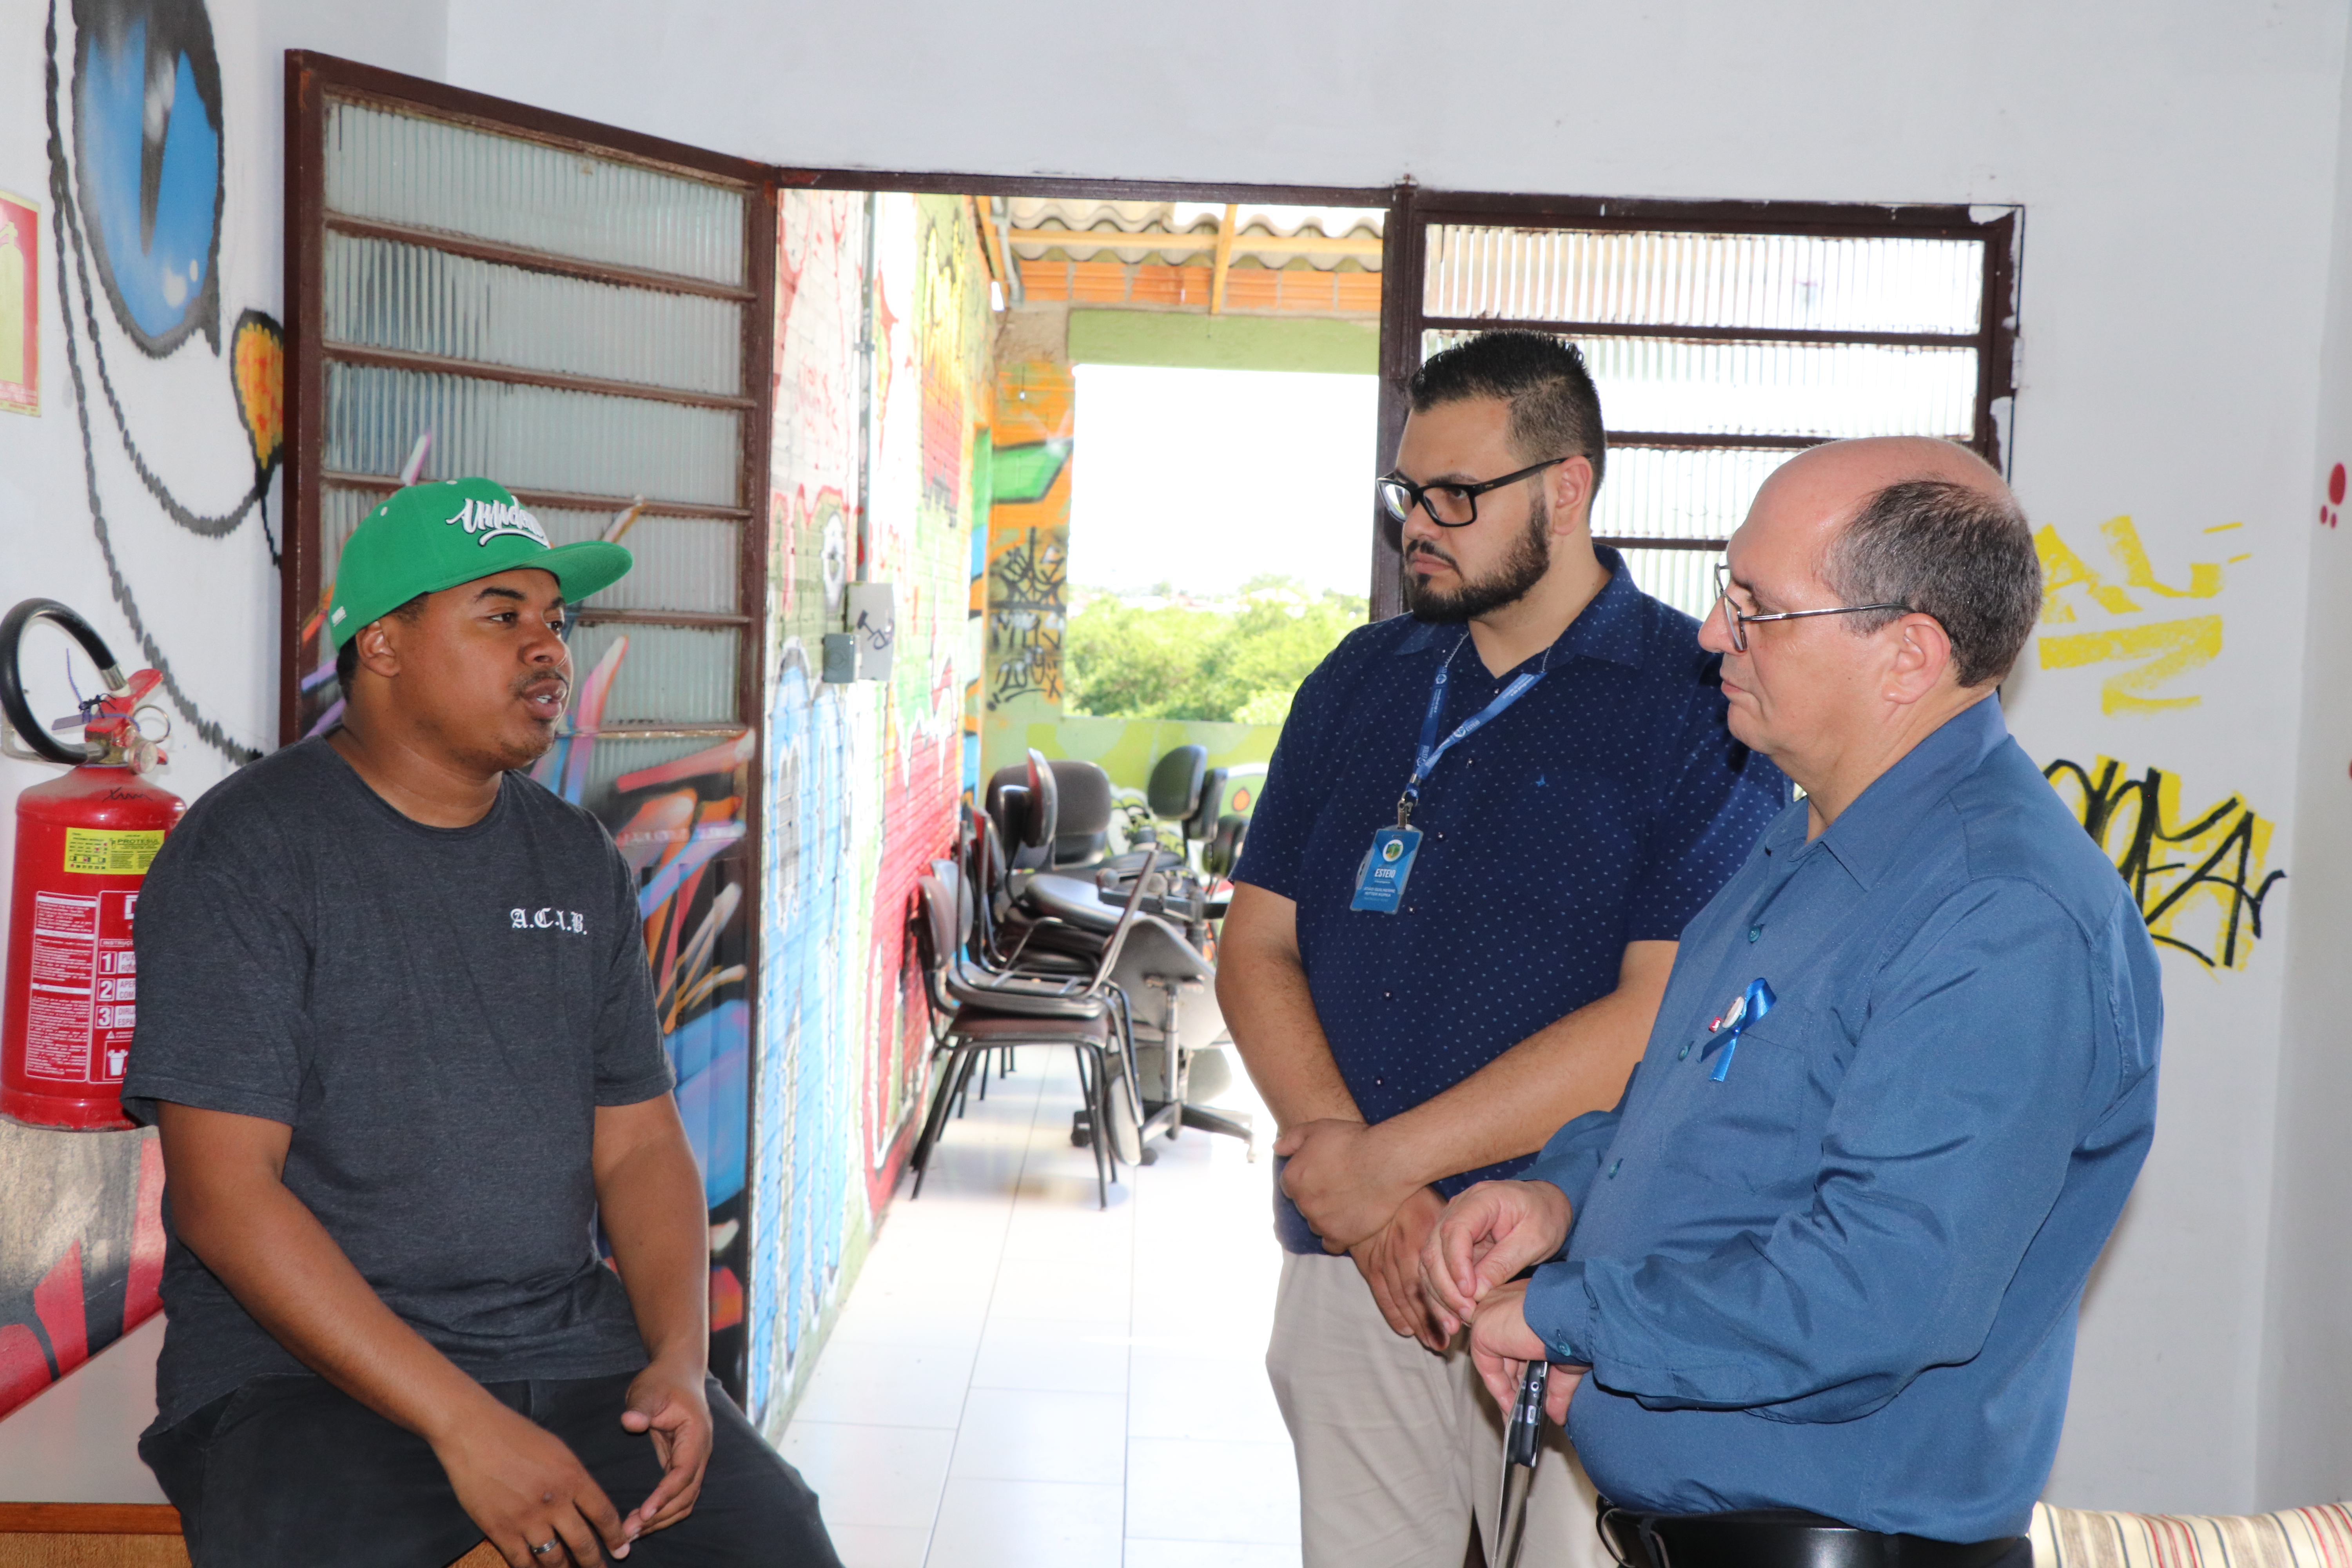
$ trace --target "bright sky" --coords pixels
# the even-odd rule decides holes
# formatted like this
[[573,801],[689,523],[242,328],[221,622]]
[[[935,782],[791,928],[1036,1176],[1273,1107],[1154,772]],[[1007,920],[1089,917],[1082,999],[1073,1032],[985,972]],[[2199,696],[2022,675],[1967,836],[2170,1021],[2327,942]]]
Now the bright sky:
[[1081,364],[1077,365],[1069,580],[1077,586],[1140,593],[1163,581],[1197,596],[1223,597],[1260,574],[1289,574],[1314,590],[1328,588],[1362,596],[1369,589],[1377,426],[1377,380],[1374,376]]

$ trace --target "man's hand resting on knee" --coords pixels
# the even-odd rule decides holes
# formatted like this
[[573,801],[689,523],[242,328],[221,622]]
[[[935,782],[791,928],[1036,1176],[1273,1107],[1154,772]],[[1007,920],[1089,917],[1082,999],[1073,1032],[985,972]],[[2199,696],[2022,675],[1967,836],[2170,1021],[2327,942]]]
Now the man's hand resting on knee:
[[656,1361],[632,1382],[621,1424],[631,1433],[649,1433],[665,1472],[656,1489],[621,1522],[631,1539],[643,1531],[661,1530],[688,1516],[697,1500],[713,1444],[713,1427],[700,1364],[673,1364]]
[[[486,1400],[432,1445],[461,1506],[513,1568],[544,1568],[551,1563],[595,1568],[608,1549],[615,1559],[625,1556],[638,1530],[626,1528],[605,1494],[561,1439],[497,1401]],[[562,1542],[558,1549],[535,1555],[530,1549],[553,1540]]]
[[1432,1229],[1420,1253],[1419,1279],[1432,1316],[1448,1337],[1470,1320],[1483,1300],[1527,1268],[1555,1257],[1565,1242],[1572,1215],[1568,1200],[1559,1188],[1546,1182],[1483,1182],[1456,1196]]

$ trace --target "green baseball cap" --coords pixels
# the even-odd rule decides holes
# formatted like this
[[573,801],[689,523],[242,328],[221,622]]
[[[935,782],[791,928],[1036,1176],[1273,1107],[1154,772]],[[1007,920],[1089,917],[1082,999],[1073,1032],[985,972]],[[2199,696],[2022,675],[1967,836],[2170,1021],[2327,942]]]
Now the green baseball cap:
[[594,540],[551,547],[539,521],[504,488],[483,478],[465,478],[408,486],[396,491],[371,511],[349,538],[341,555],[327,629],[337,650],[367,625],[415,597],[519,568],[544,569],[554,575],[567,602],[575,605],[625,575],[635,564],[630,552],[617,544]]

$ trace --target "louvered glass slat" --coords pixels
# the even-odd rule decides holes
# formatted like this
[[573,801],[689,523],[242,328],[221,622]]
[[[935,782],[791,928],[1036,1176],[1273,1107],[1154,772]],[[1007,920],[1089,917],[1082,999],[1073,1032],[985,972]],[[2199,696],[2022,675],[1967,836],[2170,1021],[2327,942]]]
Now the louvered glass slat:
[[1630,576],[1643,591],[1701,620],[1712,610],[1717,594],[1713,571],[1720,554],[1703,551],[1626,548],[1622,552]]
[[576,626],[569,637],[575,682],[584,682],[616,640],[626,636],[629,646],[622,656],[602,714],[604,724],[656,721],[677,723],[733,722],[738,717],[735,687],[740,635],[734,627],[716,630],[656,626],[592,623]]
[[[650,513],[641,515],[620,541],[635,560],[631,573],[585,603],[596,608],[719,614],[739,612],[740,525],[733,521],[671,517]],[[611,514],[551,508],[533,509],[553,544],[601,538],[613,521]]]
[[719,506],[737,505],[741,425],[738,412],[369,366],[329,363],[325,467],[333,471],[396,474],[420,433],[435,435],[427,477],[483,476],[513,488],[615,495],[643,494],[663,500]]
[[739,190],[457,124],[348,102],[331,104],[327,130],[327,205],[335,213],[450,232],[552,253],[741,287],[746,279],[746,198]]
[[[1578,342],[1599,391],[1605,425],[1610,430],[1704,435],[1792,435],[1829,438],[1908,434],[1967,439],[1973,428],[1978,374],[1975,349],[1784,342],[1730,342],[1646,338],[1591,337]],[[1468,333],[1426,332],[1423,354],[1433,354]]]
[[323,580],[331,581],[346,542],[356,527],[383,498],[385,492],[324,485],[320,488],[320,527]]
[[1433,225],[1429,228],[1423,308],[1427,316],[1787,330],[1970,334],[1979,331],[1983,284],[1983,242],[1975,240],[1517,228]]
[[1699,449],[1613,447],[1608,452],[1603,483],[1595,498],[1590,524],[1593,536],[1724,540],[1743,521],[1758,489],[1769,474],[1795,453],[1788,449],[1722,448]]
[[396,242],[331,233],[325,240],[325,333],[331,341],[721,395],[740,394],[742,305],[728,300],[601,283],[491,263]]

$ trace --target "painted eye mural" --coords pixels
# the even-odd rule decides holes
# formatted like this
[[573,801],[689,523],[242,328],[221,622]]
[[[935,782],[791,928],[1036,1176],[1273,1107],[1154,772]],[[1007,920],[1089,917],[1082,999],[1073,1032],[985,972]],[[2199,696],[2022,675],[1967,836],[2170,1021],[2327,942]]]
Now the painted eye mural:
[[[198,331],[216,356],[223,350],[218,263],[225,196],[222,83],[210,21],[201,0],[71,0],[72,42],[60,47],[61,0],[49,0],[47,111],[58,302],[74,414],[81,434],[89,518],[114,599],[135,636],[141,662],[158,670],[182,732],[238,764],[260,753],[196,703],[155,632],[127,565],[151,512],[111,479],[116,448],[162,518],[199,538],[225,539],[257,510],[271,563],[281,553],[270,530],[267,499],[282,451],[283,331],[257,310],[242,312],[226,369],[222,413],[240,426],[254,459],[252,485],[231,505],[216,512],[190,505],[149,457],[149,425],[130,418],[119,389],[136,371],[110,362],[101,292],[122,334],[152,359],[171,357]],[[101,438],[95,422],[111,419],[113,437]]]
[[161,357],[200,329],[217,353],[220,337],[217,261],[224,196],[221,79],[209,21],[198,0],[74,0],[76,43],[72,93],[77,187],[98,273],[121,327],[146,353]]

